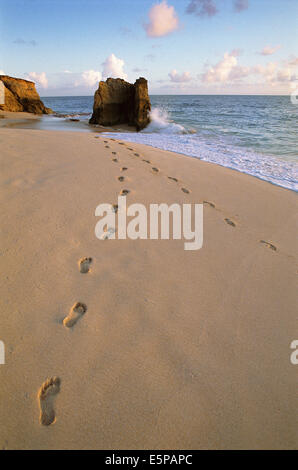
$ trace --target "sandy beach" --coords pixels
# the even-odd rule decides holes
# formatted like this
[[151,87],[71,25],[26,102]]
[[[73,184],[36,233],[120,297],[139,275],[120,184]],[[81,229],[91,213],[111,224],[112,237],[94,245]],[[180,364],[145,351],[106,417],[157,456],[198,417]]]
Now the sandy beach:
[[[136,144],[108,139],[101,134],[6,128],[1,128],[1,272],[0,340],[5,344],[6,364],[0,366],[0,449],[291,449],[297,447],[297,369],[290,361],[290,345],[297,335],[296,263],[297,245],[295,219],[297,195],[293,192],[238,172],[193,158]],[[101,203],[115,203],[122,188],[130,191],[127,197],[128,203],[204,203],[204,245],[199,251],[184,251],[184,240],[98,240],[95,236],[95,208]],[[69,329],[64,318],[75,317],[77,321]],[[42,420],[52,420],[51,426],[43,426]]]

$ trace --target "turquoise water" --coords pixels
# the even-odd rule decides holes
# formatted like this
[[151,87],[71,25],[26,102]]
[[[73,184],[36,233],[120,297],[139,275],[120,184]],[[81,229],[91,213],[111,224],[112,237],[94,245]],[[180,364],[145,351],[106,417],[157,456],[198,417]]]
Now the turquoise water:
[[[298,172],[298,106],[291,103],[289,96],[236,96],[208,95],[180,96],[151,96],[152,110],[150,125],[141,132],[117,133],[116,137],[133,142],[139,142],[159,148],[173,151],[225,166],[257,177],[292,190],[298,190],[297,176]],[[58,97],[56,98],[43,98],[44,103],[59,113],[69,116],[75,116],[87,123],[92,111],[93,97]]]

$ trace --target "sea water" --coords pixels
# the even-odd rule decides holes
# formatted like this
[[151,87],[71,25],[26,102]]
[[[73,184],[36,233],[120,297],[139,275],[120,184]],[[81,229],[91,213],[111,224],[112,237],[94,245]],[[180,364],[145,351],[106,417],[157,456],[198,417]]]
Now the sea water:
[[[154,95],[150,97],[152,106],[151,122],[147,128],[140,132],[121,132],[113,133],[113,137],[128,141],[146,144],[154,147],[179,153],[234,169],[254,176],[277,185],[298,191],[298,106],[292,103],[289,96],[182,95]],[[66,120],[76,118],[86,123],[86,131],[88,128],[87,123],[92,113],[93,97],[52,97],[43,99],[45,105],[53,109]]]

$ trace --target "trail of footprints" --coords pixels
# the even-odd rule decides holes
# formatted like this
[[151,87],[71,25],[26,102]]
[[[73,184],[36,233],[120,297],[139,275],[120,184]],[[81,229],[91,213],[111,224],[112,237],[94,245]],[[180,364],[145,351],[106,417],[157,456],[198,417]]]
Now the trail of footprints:
[[[259,243],[265,246],[273,251],[277,251],[276,246],[271,243],[264,240],[259,240]],[[234,228],[238,225],[231,219],[227,217],[223,219],[226,224]],[[203,200],[203,204],[208,206],[211,208],[215,209],[216,207],[214,203],[209,201]],[[141,155],[135,151],[132,147],[127,147],[127,150],[131,151],[135,157],[141,157]],[[173,182],[179,184],[179,180],[175,177],[171,176],[167,176],[168,179]],[[186,188],[181,186],[180,189],[184,194],[190,194],[190,190]],[[153,173],[157,174],[160,172],[159,168],[152,166],[151,169]],[[122,195],[126,195],[131,191],[124,189],[119,193]],[[143,162],[151,166],[151,161],[147,159],[142,159]],[[118,179],[121,183],[126,179],[120,176]],[[128,167],[122,167],[120,171],[126,171]],[[124,142],[118,142],[119,145],[127,146]],[[118,162],[118,159],[113,159],[112,162]],[[112,153],[114,156],[118,153],[114,151]],[[115,139],[110,139],[110,140],[115,142]],[[104,141],[107,145],[109,141]],[[109,148],[108,145],[105,147]]]
[[[61,380],[58,376],[49,378],[43,383],[38,392],[38,396],[40,412],[39,421],[41,425],[48,426],[56,422],[56,416],[54,406],[56,395],[60,392]],[[76,302],[71,309],[68,315],[64,318],[63,323],[64,327],[71,328],[80,320],[87,311],[87,306],[81,302]],[[86,274],[90,272],[90,267],[93,260],[91,257],[85,257],[80,260],[78,264],[79,272],[82,274]]]
[[[48,426],[56,422],[56,418],[54,404],[56,396],[60,391],[61,381],[60,377],[51,377],[46,380],[39,389],[38,394],[40,413],[39,422],[43,425]],[[63,319],[63,326],[69,329],[73,328],[80,319],[84,316],[87,311],[87,305],[81,302],[76,302],[71,309],[68,315]],[[92,258],[86,257],[80,260],[78,264],[80,273],[85,275],[91,271]],[[277,251],[277,247],[270,242],[263,240],[259,240],[259,243],[273,251]],[[236,228],[236,223],[229,218],[224,218],[224,222],[231,227]],[[213,209],[217,209],[214,203],[204,199],[203,204]],[[171,176],[167,176],[167,179],[179,185],[179,180],[175,177]],[[122,189],[119,195],[126,195],[130,193],[130,189]],[[135,152],[133,148],[127,147],[128,150],[132,152],[135,157],[140,157],[141,155]],[[180,187],[181,191],[187,195],[191,191],[184,187]],[[152,166],[151,168],[153,173],[157,174],[161,171],[156,167]],[[113,210],[116,214],[118,210],[118,205],[114,203]],[[118,179],[121,183],[125,180],[124,176],[119,176]],[[105,148],[110,149],[109,142],[105,140]],[[143,162],[149,165],[151,164],[150,160],[142,159]],[[124,172],[127,171],[128,167],[123,166],[120,171]],[[113,157],[112,161],[118,164],[118,159]],[[117,151],[112,151],[112,155],[117,155]],[[108,238],[110,233],[106,233],[104,238]],[[122,142],[118,142],[119,145],[126,145]],[[110,140],[115,142],[115,138]]]

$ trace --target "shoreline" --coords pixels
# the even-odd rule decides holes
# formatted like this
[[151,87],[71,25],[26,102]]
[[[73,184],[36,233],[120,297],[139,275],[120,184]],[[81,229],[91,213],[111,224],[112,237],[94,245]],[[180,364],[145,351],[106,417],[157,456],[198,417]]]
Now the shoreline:
[[[131,144],[99,134],[0,128],[1,150],[1,196],[5,214],[0,215],[3,228],[1,266],[5,274],[1,292],[1,340],[5,343],[6,365],[0,367],[1,380],[0,393],[0,447],[10,449],[229,449],[294,449],[297,443],[296,422],[297,399],[295,366],[290,363],[291,345],[296,329],[296,260],[297,246],[295,222],[297,199],[293,192],[228,168],[141,144]],[[99,203],[116,203],[119,193],[124,188],[129,190],[128,203],[204,204],[204,242],[201,250],[189,252],[183,250],[184,240],[98,240],[95,236],[95,209]],[[51,426],[40,425],[39,393],[46,380],[58,377],[59,389],[53,403],[56,418]],[[66,327],[78,302],[85,309],[74,326]],[[90,270],[83,274],[79,267],[85,258],[91,259]]]
[[[157,150],[167,152],[177,156],[178,155],[188,158],[199,160],[203,163],[207,163],[208,164],[222,167],[234,172],[239,173],[269,184],[282,189],[296,193],[298,192],[298,189],[290,188],[285,187],[279,184],[269,181],[258,176],[236,169],[229,166],[226,166],[222,164],[204,160],[198,157],[186,154],[182,152],[175,151],[162,149],[149,144],[138,143],[134,141],[122,140],[123,142],[128,143],[134,145],[143,145],[147,147],[150,147]],[[117,131],[107,131],[103,130],[102,133],[106,134],[113,133],[117,133]],[[107,138],[111,138],[108,135]],[[127,132],[126,130],[122,132]]]
[[[56,114],[45,117],[44,115],[36,115],[29,113],[20,113],[0,111],[0,128],[30,129],[39,130],[47,130],[63,132],[77,132],[107,134],[121,134],[135,134],[137,130],[133,130],[131,126],[125,125],[118,125],[107,127],[96,125],[91,125],[86,121],[81,120],[78,122],[71,119],[72,118],[66,119],[65,116],[59,118]],[[297,194],[298,190],[294,187],[290,188],[276,182],[268,180],[263,177],[250,173],[246,170],[236,168],[217,162],[208,161],[194,155],[189,155],[176,150],[169,150],[160,148],[148,143],[138,143],[132,140],[126,140],[122,140],[133,145],[145,145],[158,150],[170,152],[177,155],[182,155],[186,157],[199,160],[229,169],[252,177],[278,187],[292,191]],[[50,124],[41,125],[44,118],[49,123],[53,122],[53,118],[59,121],[51,127]],[[277,158],[276,156],[272,156],[273,158]]]
[[[0,109],[0,128],[32,129],[37,130],[49,130],[65,132],[65,131],[94,133],[113,132],[134,132],[129,125],[122,125],[107,127],[96,125],[92,125],[87,121],[82,120],[76,121],[69,117],[67,120],[65,116],[56,114],[46,115],[41,115],[24,112],[15,112],[1,111]],[[61,124],[56,126],[54,125],[52,129],[49,125],[42,126],[42,122],[53,122],[53,118],[58,121],[54,121]]]

